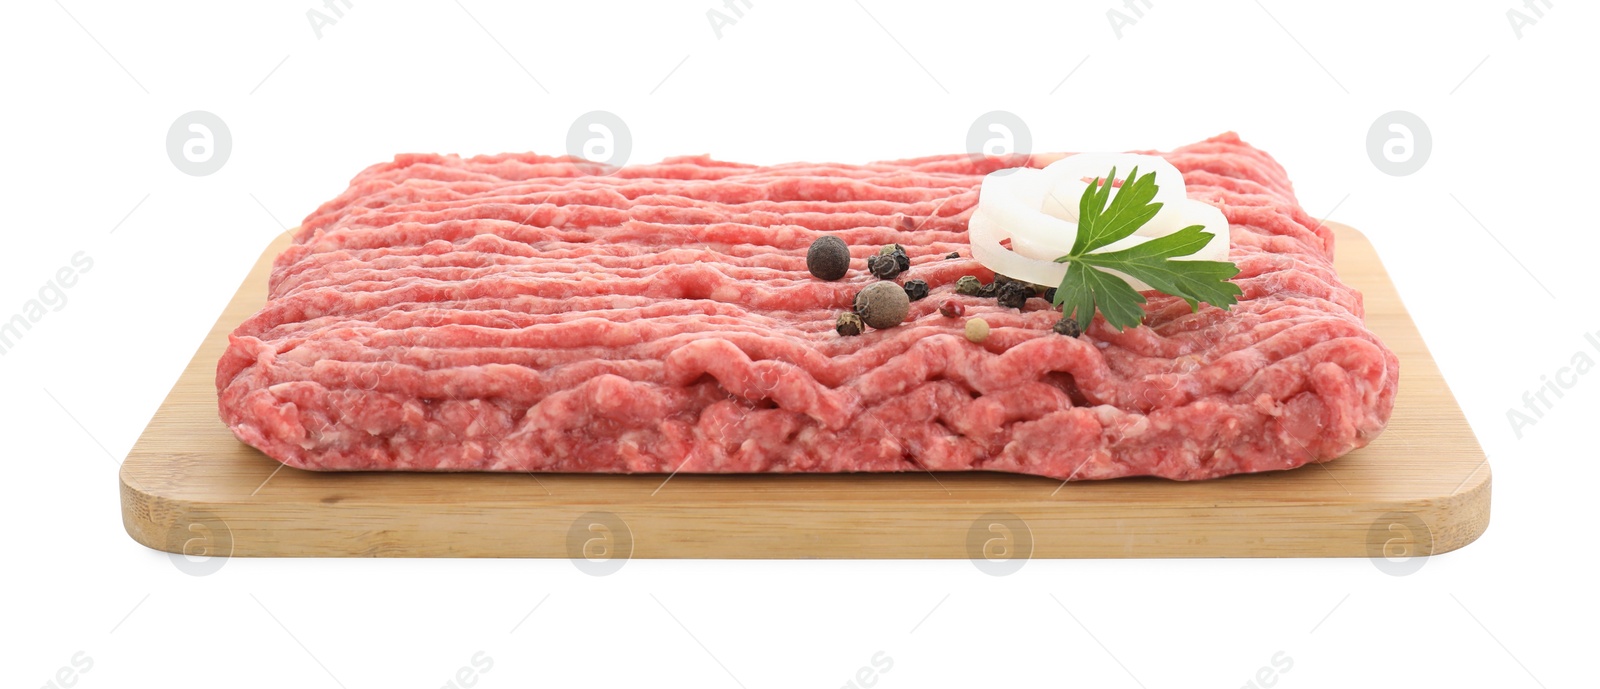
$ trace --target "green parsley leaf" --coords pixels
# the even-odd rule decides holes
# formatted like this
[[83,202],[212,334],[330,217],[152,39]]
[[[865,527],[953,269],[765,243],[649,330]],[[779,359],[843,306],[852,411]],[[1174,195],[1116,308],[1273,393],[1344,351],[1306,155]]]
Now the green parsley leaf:
[[1242,293],[1241,287],[1229,281],[1240,272],[1234,263],[1217,261],[1171,260],[1197,253],[1215,237],[1198,224],[1120,251],[1093,253],[1132,234],[1158,214],[1163,204],[1152,202],[1158,190],[1153,172],[1140,177],[1136,166],[1112,197],[1115,167],[1105,179],[1096,179],[1084,192],[1080,200],[1078,232],[1071,253],[1055,260],[1069,265],[1056,294],[1054,304],[1075,317],[1081,329],[1087,330],[1097,309],[1112,326],[1120,330],[1141,325],[1146,299],[1124,279],[1124,275],[1144,282],[1157,291],[1181,298],[1195,310],[1201,301],[1228,310]]

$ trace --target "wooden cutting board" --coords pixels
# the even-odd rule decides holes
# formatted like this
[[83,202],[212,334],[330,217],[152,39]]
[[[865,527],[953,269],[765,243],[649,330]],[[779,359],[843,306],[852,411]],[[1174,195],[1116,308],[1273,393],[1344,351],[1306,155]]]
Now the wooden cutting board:
[[269,246],[127,458],[120,472],[124,525],[135,540],[152,548],[195,555],[286,556],[572,557],[580,567],[602,572],[629,558],[971,558],[985,571],[1004,572],[1031,557],[1372,557],[1381,567],[1405,567],[1406,557],[1451,551],[1475,540],[1488,527],[1491,469],[1368,240],[1354,229],[1336,225],[1338,273],[1364,293],[1369,326],[1400,356],[1400,390],[1389,429],[1371,445],[1332,462],[1286,471],[1188,483],[1149,479],[1065,483],[1047,478],[986,473],[712,476],[662,475],[318,473],[287,468],[234,438],[217,416],[213,371],[232,328],[263,305],[271,259],[290,242],[287,234]]

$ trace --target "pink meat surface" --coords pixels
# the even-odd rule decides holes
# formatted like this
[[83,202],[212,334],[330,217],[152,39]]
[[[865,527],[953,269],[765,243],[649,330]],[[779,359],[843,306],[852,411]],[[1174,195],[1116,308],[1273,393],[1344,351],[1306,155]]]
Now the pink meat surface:
[[[1272,158],[1229,133],[1164,154],[1184,175],[1190,196],[1221,208],[1228,220],[1243,296],[1231,312],[1149,292],[1145,326],[1117,333],[1099,319],[1078,339],[1051,331],[1060,314],[1036,297],[1021,311],[953,292],[957,278],[994,275],[970,258],[965,231],[985,173],[1040,160],[952,155],[860,165],[798,163],[763,167],[688,157],[612,170],[573,159],[520,154],[475,157],[404,155],[361,172],[343,194],[313,212],[274,264],[267,306],[236,329],[216,372],[221,416],[237,437],[285,464],[306,469],[588,472],[842,472],[991,470],[1082,480],[1147,475],[1186,480],[1287,468],[1334,458],[1368,443],[1385,428],[1397,389],[1398,360],[1363,323],[1362,296],[1334,275],[1332,232],[1300,209],[1284,171]],[[904,245],[913,265],[900,279],[923,279],[932,289],[899,327],[844,338],[834,332],[835,318],[870,281],[865,259],[889,242]],[[852,250],[851,273],[836,283],[812,278],[804,264],[808,246],[823,235],[840,236]],[[992,326],[981,345],[963,338],[963,319],[942,317],[936,305],[949,297]]]

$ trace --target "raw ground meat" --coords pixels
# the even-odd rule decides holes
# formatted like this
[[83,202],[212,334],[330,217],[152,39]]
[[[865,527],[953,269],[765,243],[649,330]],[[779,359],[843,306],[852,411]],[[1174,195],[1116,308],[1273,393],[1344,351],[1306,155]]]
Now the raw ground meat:
[[[567,158],[517,154],[475,157],[404,155],[361,172],[345,192],[310,215],[273,268],[268,304],[234,332],[216,373],[221,416],[237,437],[285,464],[305,469],[587,472],[811,472],[992,470],[1080,480],[1146,475],[1188,480],[1287,468],[1334,458],[1371,441],[1387,424],[1397,387],[1398,359],[1364,326],[1361,294],[1340,282],[1332,268],[1333,234],[1300,208],[1284,171],[1272,158],[1229,133],[1163,155],[1183,172],[1190,196],[1220,207],[1228,219],[1242,297],[1231,313],[1148,292],[1146,326],[1116,333],[1099,318],[1080,339],[1051,332],[1059,314],[1038,297],[1021,312],[953,291],[961,276],[994,277],[970,257],[965,231],[983,175],[999,168],[1048,162],[1023,156],[991,158],[951,155],[860,165],[796,163],[762,168],[693,156],[616,169]],[[834,332],[835,318],[872,279],[865,259],[889,242],[904,245],[912,267],[897,280],[924,279],[931,289],[899,327],[844,338]],[[852,251],[851,273],[837,283],[815,279],[805,269],[807,247],[825,233],[843,238]],[[993,329],[982,345],[964,339],[963,319],[942,317],[936,305],[954,298]]]

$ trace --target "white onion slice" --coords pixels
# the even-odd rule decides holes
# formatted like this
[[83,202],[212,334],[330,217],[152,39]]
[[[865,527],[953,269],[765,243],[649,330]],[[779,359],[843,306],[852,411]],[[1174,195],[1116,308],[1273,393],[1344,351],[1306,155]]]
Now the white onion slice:
[[[1158,189],[1154,201],[1164,204],[1156,216],[1132,235],[1100,249],[1095,253],[1123,250],[1192,225],[1201,225],[1214,237],[1198,253],[1173,260],[1228,260],[1230,228],[1221,210],[1202,201],[1189,199],[1181,173],[1161,157],[1133,154],[1085,153],[1065,157],[1041,169],[1013,168],[986,175],[981,187],[979,202],[969,222],[969,240],[974,258],[990,269],[1014,279],[1049,286],[1060,284],[1067,266],[1053,260],[1070,252],[1076,238],[1078,201],[1091,180],[1104,176],[1115,166],[1119,176],[1126,176],[1137,166],[1141,174],[1155,172]],[[1117,274],[1138,290],[1148,290],[1152,287],[1126,275]],[[1001,243],[1010,239],[1010,250]]]

